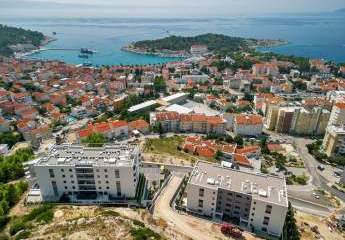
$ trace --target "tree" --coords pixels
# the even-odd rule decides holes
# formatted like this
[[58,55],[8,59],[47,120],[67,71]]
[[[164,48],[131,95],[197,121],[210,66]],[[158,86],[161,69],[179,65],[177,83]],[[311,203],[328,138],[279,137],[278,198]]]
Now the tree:
[[106,141],[104,135],[100,133],[94,133],[90,135],[87,138],[83,139],[82,138],[82,143],[87,143],[89,147],[102,147],[103,145]]
[[215,155],[215,159],[220,160],[220,159],[223,155],[223,153],[222,152],[218,150]]
[[244,141],[242,137],[240,135],[236,135],[234,139],[234,141],[238,146],[242,147],[244,145]]
[[288,240],[299,240],[300,238],[300,234],[297,227],[296,220],[294,216],[294,210],[290,202],[289,201],[288,210],[286,216],[283,232],[283,238],[281,239]]

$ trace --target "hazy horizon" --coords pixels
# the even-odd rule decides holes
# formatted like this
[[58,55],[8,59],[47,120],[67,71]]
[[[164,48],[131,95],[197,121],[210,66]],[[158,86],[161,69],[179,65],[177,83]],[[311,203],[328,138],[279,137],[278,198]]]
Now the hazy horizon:
[[1,18],[49,17],[58,18],[162,18],[229,18],[239,16],[260,16],[276,14],[292,14],[330,12],[338,9],[345,8],[345,0],[332,0],[328,1],[320,0],[223,0],[208,1],[204,0],[126,0],[125,2],[117,3],[111,0],[87,0],[87,2],[82,0],[0,0]]

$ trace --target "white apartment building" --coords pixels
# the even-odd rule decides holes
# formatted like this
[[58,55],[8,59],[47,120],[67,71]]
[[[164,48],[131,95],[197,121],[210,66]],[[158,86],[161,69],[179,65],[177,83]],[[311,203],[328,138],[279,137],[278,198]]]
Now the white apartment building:
[[338,102],[333,106],[329,121],[328,125],[335,125],[339,126],[341,125],[345,125],[345,102]]
[[331,125],[326,128],[326,133],[323,140],[323,149],[324,151],[327,156],[332,156],[338,154],[345,155],[345,129],[344,125],[339,127],[334,125]]
[[268,175],[250,173],[236,170],[207,162],[198,161],[193,170],[186,189],[187,195],[187,211],[213,218],[228,221],[232,219],[237,219],[241,226],[247,227],[250,230],[259,233],[279,237],[282,233],[288,206],[287,190],[284,178]]
[[234,132],[236,135],[249,136],[257,136],[262,134],[263,126],[263,120],[261,116],[259,115],[246,115],[240,114],[235,116],[234,121]]
[[139,149],[136,145],[118,144],[95,148],[87,147],[76,145],[65,144],[53,146],[50,150],[47,156],[40,159],[34,166],[34,171],[36,175],[43,201],[52,202],[60,201],[62,197],[73,202],[111,202],[115,200],[122,199],[121,200],[134,198],[139,177],[139,164],[141,156]]

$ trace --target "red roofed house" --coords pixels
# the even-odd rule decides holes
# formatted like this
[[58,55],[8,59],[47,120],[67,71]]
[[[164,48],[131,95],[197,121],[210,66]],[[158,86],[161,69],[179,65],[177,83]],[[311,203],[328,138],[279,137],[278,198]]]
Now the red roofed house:
[[129,131],[137,130],[144,134],[148,133],[149,131],[149,124],[144,120],[140,119],[138,120],[132,121],[128,123]]

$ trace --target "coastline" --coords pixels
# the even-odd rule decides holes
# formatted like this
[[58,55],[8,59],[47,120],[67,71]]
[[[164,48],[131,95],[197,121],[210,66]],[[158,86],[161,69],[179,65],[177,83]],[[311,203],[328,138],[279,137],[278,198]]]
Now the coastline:
[[128,44],[130,45],[124,46],[121,49],[121,50],[127,52],[144,55],[148,55],[161,57],[170,58],[187,58],[191,56],[192,55],[184,51],[180,51],[176,52],[168,50],[163,50],[155,51],[155,52],[144,49],[135,48],[133,44]]
[[35,49],[31,50],[25,50],[21,52],[18,52],[14,53],[14,57],[20,59],[25,57],[28,56],[32,55],[32,54],[40,52],[45,50],[46,49],[42,48],[51,42],[58,40],[56,39],[58,38],[54,38],[49,36],[45,36],[44,40],[41,42],[40,46]]
[[[166,49],[157,50],[153,51],[150,51],[147,49],[138,48],[134,47],[135,43],[132,43],[122,47],[121,50],[127,52],[144,55],[148,55],[161,57],[172,58],[188,58],[192,57],[192,54],[183,50],[179,51],[173,51]],[[277,39],[279,40],[265,39],[247,39],[247,43],[249,48],[253,49],[264,48],[269,48],[281,46],[289,44],[289,42],[285,40]]]

